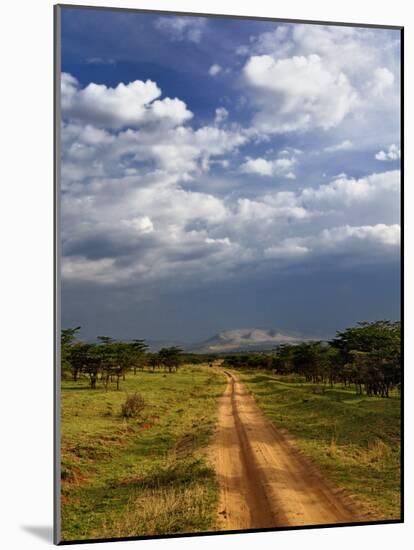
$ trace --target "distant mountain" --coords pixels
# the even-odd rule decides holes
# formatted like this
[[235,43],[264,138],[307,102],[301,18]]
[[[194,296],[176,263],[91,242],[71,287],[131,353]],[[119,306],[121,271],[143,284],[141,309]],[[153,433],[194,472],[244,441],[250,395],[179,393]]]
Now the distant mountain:
[[242,351],[252,351],[269,350],[280,344],[287,343],[294,344],[309,340],[311,338],[271,329],[254,329],[236,329],[223,331],[205,341],[187,348],[187,350],[196,353],[218,353]]

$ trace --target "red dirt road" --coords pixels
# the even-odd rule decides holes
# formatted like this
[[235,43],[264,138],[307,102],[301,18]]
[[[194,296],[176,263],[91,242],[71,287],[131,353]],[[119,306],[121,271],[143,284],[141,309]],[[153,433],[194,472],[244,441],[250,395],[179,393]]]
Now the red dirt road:
[[351,502],[326,482],[323,477],[271,423],[267,420],[246,388],[233,373],[225,372],[228,382],[226,390],[220,402],[217,431],[212,449],[212,458],[220,485],[219,525],[221,530],[232,530],[255,529],[288,526],[345,523],[363,521],[363,517],[354,510]]

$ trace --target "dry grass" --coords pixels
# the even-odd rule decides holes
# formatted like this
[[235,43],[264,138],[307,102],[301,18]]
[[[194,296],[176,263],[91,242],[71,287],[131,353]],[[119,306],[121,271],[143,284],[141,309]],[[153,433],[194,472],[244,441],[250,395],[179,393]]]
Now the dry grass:
[[181,532],[201,531],[203,524],[207,529],[211,514],[210,495],[205,486],[198,484],[190,486],[178,487],[173,486],[147,490],[131,497],[121,517],[110,523],[106,523],[94,534],[97,538],[171,534]]
[[[213,471],[207,465],[203,453],[213,429],[217,412],[217,400],[224,390],[225,381],[221,374],[204,366],[196,367],[187,366],[172,374],[140,372],[135,376],[129,373],[120,391],[90,390],[87,381],[80,380],[76,385],[72,381],[62,382],[62,537],[64,541],[121,536],[141,536],[173,532],[180,533],[211,530],[214,520],[218,488]],[[145,409],[135,418],[124,418],[119,413],[127,397],[139,393],[145,402]]]
[[353,448],[349,446],[347,448],[337,444],[336,438],[332,438],[331,442],[328,449],[328,456],[341,460],[341,462],[351,465],[351,464],[369,466],[379,471],[384,471],[388,463],[392,456],[392,448],[382,440],[378,438],[368,443],[366,447],[356,446]]
[[323,392],[316,386],[286,377],[246,371],[242,373],[242,377],[255,397],[260,407],[277,426],[286,430],[294,439],[303,452],[317,464],[326,477],[353,496],[366,509],[370,511],[373,520],[400,519],[400,399],[397,391],[388,399],[384,399],[357,395],[354,391],[339,385],[325,388]]

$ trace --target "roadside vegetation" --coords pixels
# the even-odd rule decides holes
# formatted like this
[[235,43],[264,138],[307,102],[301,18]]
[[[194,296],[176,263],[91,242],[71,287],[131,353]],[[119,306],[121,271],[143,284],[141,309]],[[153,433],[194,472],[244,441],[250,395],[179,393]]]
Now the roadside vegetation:
[[270,353],[233,354],[226,357],[224,366],[231,368],[265,369],[279,375],[299,375],[307,382],[333,387],[335,383],[340,383],[349,388],[354,388],[356,394],[388,398],[392,389],[400,390],[401,378],[401,328],[399,322],[379,321],[371,323],[362,321],[356,326],[337,333],[336,338],[329,342],[314,341],[297,344],[282,344]]
[[63,359],[66,363],[63,370],[61,410],[62,540],[153,535],[211,530],[214,526],[218,494],[218,487],[214,472],[206,460],[205,450],[216,421],[217,399],[224,391],[225,381],[221,374],[204,363],[190,365],[177,348],[169,348],[157,354],[157,362],[151,362],[154,354],[145,353],[144,342],[121,343],[106,339],[87,345],[76,340],[76,328],[62,346]]
[[223,367],[237,369],[263,411],[276,426],[285,430],[293,437],[296,445],[319,466],[320,470],[337,485],[347,490],[373,520],[400,518],[400,420],[401,348],[399,323],[381,321],[374,323],[363,323],[339,333],[331,343],[311,342],[295,345],[284,345],[268,354],[235,354],[227,357]]

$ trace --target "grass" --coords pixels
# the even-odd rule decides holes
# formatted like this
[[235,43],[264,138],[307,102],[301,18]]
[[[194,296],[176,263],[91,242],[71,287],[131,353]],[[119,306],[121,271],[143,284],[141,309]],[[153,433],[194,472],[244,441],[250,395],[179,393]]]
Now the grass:
[[331,389],[304,383],[297,378],[287,378],[249,371],[244,371],[239,374],[257,400],[258,405],[275,425],[287,430],[295,439],[299,448],[317,464],[325,475],[339,486],[345,488],[359,502],[372,520],[400,519],[400,399],[395,391],[389,399],[356,395],[354,391],[338,385]]
[[[206,461],[205,450],[216,421],[217,399],[224,391],[225,381],[221,374],[205,366],[195,367],[186,366],[171,374],[144,372],[128,375],[120,390],[89,389],[87,380],[62,382],[61,448],[62,452],[62,539],[66,541],[123,536],[135,536],[202,531],[213,529],[218,493],[217,482],[213,471]],[[145,408],[138,417],[126,419],[121,416],[121,408],[127,396],[138,392],[145,400]]]

